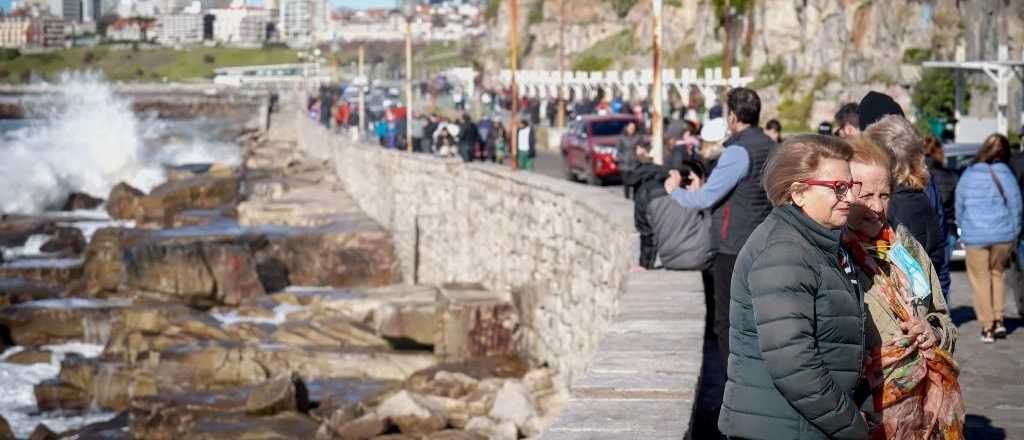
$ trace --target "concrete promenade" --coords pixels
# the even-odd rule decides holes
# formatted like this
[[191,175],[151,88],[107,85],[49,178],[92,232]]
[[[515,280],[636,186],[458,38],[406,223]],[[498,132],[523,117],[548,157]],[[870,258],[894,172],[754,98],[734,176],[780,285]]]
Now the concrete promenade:
[[571,396],[557,422],[542,435],[543,440],[608,439],[682,439],[688,430],[699,378],[704,327],[704,306],[700,272],[677,272],[652,271],[630,273],[617,313],[608,327],[586,372],[571,384]]

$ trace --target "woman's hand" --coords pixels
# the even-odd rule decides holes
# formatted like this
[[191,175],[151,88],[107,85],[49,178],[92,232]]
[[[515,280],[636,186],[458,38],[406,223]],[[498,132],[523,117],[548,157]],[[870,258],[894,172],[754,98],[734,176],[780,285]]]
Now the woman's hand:
[[681,174],[677,170],[673,169],[669,171],[669,177],[665,180],[664,187],[667,193],[671,194],[675,189],[679,188],[682,180]]
[[925,320],[918,318],[913,318],[907,322],[900,323],[900,327],[907,336],[911,347],[915,347],[921,350],[926,350],[935,347],[938,342],[938,338],[932,330],[930,325]]

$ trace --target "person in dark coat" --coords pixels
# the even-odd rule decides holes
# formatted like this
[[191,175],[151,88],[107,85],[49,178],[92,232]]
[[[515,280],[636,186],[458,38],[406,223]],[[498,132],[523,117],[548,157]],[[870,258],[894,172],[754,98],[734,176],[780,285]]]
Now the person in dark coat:
[[[946,256],[947,234],[943,233],[944,216],[942,212],[942,201],[934,181],[930,177],[925,164],[924,141],[912,124],[900,115],[890,114],[879,119],[866,128],[863,133],[874,142],[892,151],[896,159],[893,174],[895,185],[890,204],[890,219],[894,226],[904,225],[926,249],[937,272],[944,296],[948,297],[950,283],[949,262]],[[864,109],[866,105],[862,103],[859,108]],[[865,117],[861,114],[862,124]]]
[[853,148],[840,138],[820,135],[796,135],[786,140],[769,159],[764,171],[764,186],[774,209],[752,233],[737,256],[732,282],[727,380],[718,427],[729,438],[772,440],[867,439],[868,426],[852,394],[862,376],[865,334],[863,291],[852,281],[853,267],[839,240],[853,201],[859,192],[849,166]]
[[469,162],[473,160],[477,148],[480,140],[479,132],[477,126],[472,120],[468,113],[464,113],[459,131],[459,152],[460,156],[465,162]]
[[629,182],[633,179],[629,176],[638,164],[638,159],[636,151],[638,145],[643,142],[643,138],[638,132],[636,122],[629,122],[625,127],[623,132],[620,137],[617,145],[618,153],[617,161],[620,174],[624,183],[623,185],[624,197],[630,200],[633,187]]
[[951,257],[955,245],[957,236],[955,218],[955,190],[959,177],[956,172],[947,168],[943,149],[938,139],[930,135],[925,137],[926,164],[932,182],[936,185],[941,199],[945,222],[940,227],[943,231],[946,238],[946,256],[947,262]]

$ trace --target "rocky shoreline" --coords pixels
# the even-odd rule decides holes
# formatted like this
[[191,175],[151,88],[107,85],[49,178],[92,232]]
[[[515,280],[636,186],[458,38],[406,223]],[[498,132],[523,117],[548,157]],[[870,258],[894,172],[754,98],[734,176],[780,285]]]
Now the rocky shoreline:
[[[271,438],[510,439],[535,437],[554,419],[565,393],[554,371],[522,359],[520,314],[510,292],[488,291],[477,285],[404,285],[390,232],[362,213],[325,163],[300,152],[288,127],[271,127],[270,131],[247,132],[241,139],[244,161],[238,169],[215,165],[177,168],[168,173],[168,181],[147,194],[123,184],[115,187],[105,202],[109,216],[133,227],[102,228],[87,236],[65,218],[6,218],[0,221],[0,240],[7,246],[21,246],[34,235],[49,235],[47,258],[14,259],[0,265],[0,345],[22,347],[5,362],[47,363],[56,359],[43,346],[78,341],[102,344],[105,349],[95,358],[67,354],[61,361],[59,376],[34,387],[38,411],[86,412],[100,410],[118,412],[113,420],[55,434],[41,424],[30,438]],[[0,422],[0,439],[7,438]]]

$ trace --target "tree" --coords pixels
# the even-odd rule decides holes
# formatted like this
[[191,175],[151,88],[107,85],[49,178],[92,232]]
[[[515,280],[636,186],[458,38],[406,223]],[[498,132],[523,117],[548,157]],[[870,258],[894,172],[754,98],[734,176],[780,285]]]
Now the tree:
[[720,26],[724,28],[725,32],[724,50],[722,67],[724,75],[728,76],[734,62],[735,44],[735,36],[734,38],[736,17],[743,16],[753,9],[755,0],[713,0],[716,17]]
[[[919,82],[915,85],[912,95],[912,102],[922,119],[933,118],[946,118],[952,116],[955,111],[955,78],[951,70],[945,69],[925,69]],[[965,86],[964,95],[964,108],[969,107],[970,93]]]

